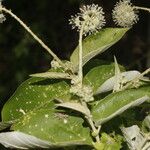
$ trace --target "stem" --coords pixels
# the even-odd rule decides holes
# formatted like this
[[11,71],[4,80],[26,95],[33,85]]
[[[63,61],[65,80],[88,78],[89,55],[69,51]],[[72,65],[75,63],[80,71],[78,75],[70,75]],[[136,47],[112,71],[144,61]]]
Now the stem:
[[[83,73],[82,66],[83,68],[83,58],[82,60],[83,55],[82,40],[83,36],[83,32],[85,23],[83,23],[80,30],[79,37],[79,66],[78,75],[80,82],[80,87],[82,87]],[[94,121],[93,123],[92,117],[90,117],[86,116],[86,118],[91,127],[92,131],[98,135],[95,136],[96,142],[99,142],[100,141],[99,134],[101,126],[97,129],[94,124]],[[89,109],[86,102],[82,101],[81,100],[81,104],[87,109]]]
[[94,133],[97,133],[96,138],[95,136],[96,142],[100,142],[99,134],[100,130],[100,126],[101,127],[100,125],[98,129],[97,130],[91,118],[87,118],[90,125]]
[[[92,119],[92,117],[90,117],[86,116],[86,118],[90,126],[91,126],[92,132],[96,133],[98,135],[95,136],[96,142],[99,142],[100,141],[99,134],[101,126],[98,127],[98,129],[96,128]],[[83,106],[87,109],[89,109],[87,105],[87,103],[82,101],[83,102],[81,102]]]
[[80,84],[81,88],[82,87],[83,73],[82,69],[83,63],[82,59],[83,53],[82,45],[82,41],[84,26],[84,22],[80,30],[79,37],[79,69],[78,74],[80,81],[81,86]]
[[7,13],[17,21],[19,22],[21,26],[23,26],[24,29],[38,42],[44,49],[48,51],[59,64],[63,67],[65,67],[62,61],[58,58],[56,54],[52,52],[52,51],[41,39],[37,37],[25,23],[13,13],[9,10],[3,7],[2,8],[1,6],[0,11],[5,11],[3,12]]
[[133,8],[138,10],[142,10],[150,12],[150,8],[141,7],[137,6],[134,6]]
[[127,89],[128,87],[137,81],[142,77],[150,72],[150,68],[148,68],[148,69],[144,71],[144,72],[134,79],[124,86],[122,89],[123,90]]

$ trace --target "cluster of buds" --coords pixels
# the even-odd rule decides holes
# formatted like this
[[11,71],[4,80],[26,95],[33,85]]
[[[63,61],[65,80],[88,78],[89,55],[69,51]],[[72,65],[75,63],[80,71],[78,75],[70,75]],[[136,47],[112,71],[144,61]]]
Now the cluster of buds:
[[83,85],[81,86],[79,77],[77,76],[76,76],[72,79],[71,83],[72,85],[70,89],[70,93],[72,93],[72,94],[77,96],[80,97],[81,100],[87,102],[93,101],[94,99],[93,95],[93,91],[92,87],[85,85]]

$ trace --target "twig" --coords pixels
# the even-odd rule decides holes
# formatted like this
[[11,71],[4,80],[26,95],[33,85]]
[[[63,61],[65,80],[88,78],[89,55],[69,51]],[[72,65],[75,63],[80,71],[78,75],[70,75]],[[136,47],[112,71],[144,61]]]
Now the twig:
[[29,27],[19,18],[13,13],[9,10],[4,7],[0,7],[0,11],[5,11],[3,12],[7,13],[12,17],[19,22],[22,27],[23,25],[23,27],[36,41],[46,50],[52,55],[50,56],[54,56],[53,57],[62,67],[66,68],[63,62],[59,59],[55,53],[53,53],[53,52],[39,37],[36,36],[38,35],[35,35]]

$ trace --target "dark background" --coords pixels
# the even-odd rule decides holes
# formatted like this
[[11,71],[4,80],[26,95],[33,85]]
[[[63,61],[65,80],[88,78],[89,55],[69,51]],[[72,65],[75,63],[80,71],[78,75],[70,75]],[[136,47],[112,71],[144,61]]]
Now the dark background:
[[[106,27],[115,27],[115,26],[111,18],[111,12],[117,0],[29,0],[4,0],[3,5],[10,9],[18,16],[46,43],[60,58],[65,59],[69,59],[70,56],[77,44],[78,38],[78,33],[72,30],[70,25],[68,21],[71,15],[73,15],[78,12],[79,6],[85,4],[89,4],[93,3],[98,4],[103,7],[106,14],[107,23]],[[6,15],[7,20],[2,24],[0,24],[0,109],[3,105],[12,94],[20,83],[27,79],[29,74],[45,71],[50,67],[51,56],[18,24],[15,20],[10,17],[11,16]],[[98,56],[98,58],[105,59],[113,61],[113,56],[116,55],[118,62],[124,65],[129,69],[137,69],[141,71],[145,70],[146,68],[150,67],[150,15],[146,12],[140,12],[139,14],[140,20],[124,37],[121,41],[114,46],[108,51],[103,54],[103,56]],[[140,6],[150,7],[150,0],[135,0],[131,2],[135,5]]]
[[[23,0],[4,0],[3,3],[8,9],[10,9],[18,16],[46,43],[60,58],[65,59],[69,59],[70,56],[77,44],[78,38],[78,33],[72,30],[70,25],[68,21],[71,15],[77,13],[80,5],[93,3],[98,4],[103,7],[106,14],[107,23],[106,27],[115,27],[115,26],[111,18],[111,11],[113,7],[116,2],[116,0],[111,1],[107,0],[42,0],[29,0],[31,1]],[[37,72],[41,72],[47,70],[50,65],[51,57],[14,19],[7,15],[6,16],[7,20],[2,24],[0,24],[0,103],[1,107],[3,104],[14,91],[18,85],[26,79],[27,79],[29,74]],[[113,55],[117,55],[116,56],[119,62],[124,65],[129,69],[137,69],[142,71],[148,67],[150,67],[150,51],[149,47],[150,41],[150,14],[143,11],[139,13],[140,21],[125,35],[123,39],[108,51],[103,54],[103,56],[99,56],[99,58],[107,59],[113,61]],[[141,6],[150,7],[150,2],[147,0],[142,1],[138,0],[133,2],[134,5]]]

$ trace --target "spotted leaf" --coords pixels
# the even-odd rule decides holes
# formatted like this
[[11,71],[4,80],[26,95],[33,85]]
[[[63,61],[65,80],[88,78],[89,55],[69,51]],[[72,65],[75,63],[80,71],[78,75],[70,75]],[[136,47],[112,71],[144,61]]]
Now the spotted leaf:
[[67,113],[62,113],[62,111],[60,111],[49,108],[49,104],[39,109],[35,109],[35,110],[29,112],[18,120],[18,122],[13,125],[11,129],[20,132],[34,136],[39,139],[46,141],[47,141],[53,146],[63,146],[76,145],[80,145],[84,144],[89,145],[91,144],[90,129],[83,126],[83,119],[75,116],[71,116],[66,114]]
[[63,97],[68,96],[69,90],[69,86],[66,81],[58,80],[45,79],[37,78],[34,77],[27,80],[20,85],[16,91],[5,104],[2,110],[2,120],[3,122],[17,119],[28,112],[36,108],[37,106],[37,108],[47,102],[51,101],[49,107],[53,108],[54,106],[54,101],[53,103],[54,98],[57,98],[66,99]]

